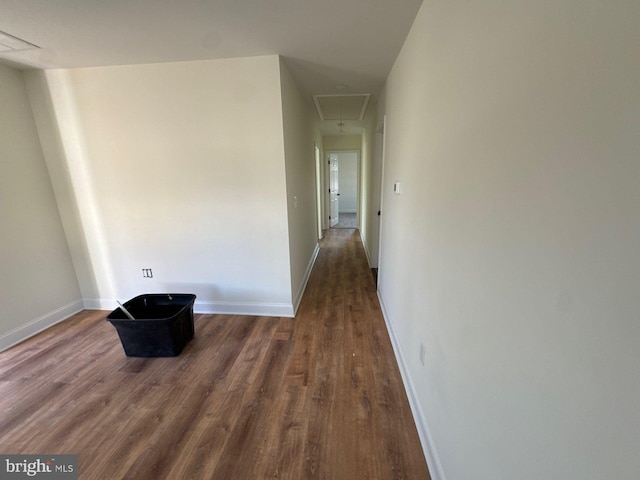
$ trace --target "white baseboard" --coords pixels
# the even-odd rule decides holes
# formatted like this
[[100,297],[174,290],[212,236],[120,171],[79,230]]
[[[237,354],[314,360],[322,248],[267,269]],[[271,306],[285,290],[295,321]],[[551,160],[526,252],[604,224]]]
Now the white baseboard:
[[[281,317],[294,317],[301,301],[314,265],[320,250],[319,244],[317,242],[307,266],[303,280],[297,292],[293,303],[272,303],[250,302],[196,301],[194,305],[194,313],[205,314],[226,314],[247,315]],[[118,307],[115,299],[84,299],[84,308],[91,310],[112,310]]]
[[[233,314],[238,315],[295,317],[293,305],[288,303],[236,302],[214,301],[200,301],[196,300],[194,307],[194,313],[199,314]],[[84,308],[92,310],[112,310],[118,307],[116,300],[108,299],[84,299]]]
[[378,297],[383,315],[403,381],[418,432],[422,447],[429,469],[432,480],[446,480],[444,472],[433,441],[432,435],[421,407],[420,406],[414,384],[408,370],[394,329],[384,303],[382,293],[378,290]]
[[293,304],[285,303],[257,303],[249,302],[237,303],[227,302],[205,301],[200,302],[196,301],[194,307],[194,313],[203,314],[226,314],[243,315],[260,316],[283,317],[295,317]]
[[307,267],[303,281],[294,299],[294,304],[293,302],[294,310],[294,317],[297,311],[303,296],[305,290],[315,262],[319,253],[320,248],[317,242]]
[[118,307],[116,300],[112,299],[83,299],[84,309],[91,310],[113,310]]
[[369,250],[365,237],[361,234],[361,239],[365,253],[367,260],[368,266],[373,269],[370,255]]
[[83,310],[83,302],[79,300],[70,303],[35,319],[10,331],[0,335],[0,352],[5,350],[33,336]]

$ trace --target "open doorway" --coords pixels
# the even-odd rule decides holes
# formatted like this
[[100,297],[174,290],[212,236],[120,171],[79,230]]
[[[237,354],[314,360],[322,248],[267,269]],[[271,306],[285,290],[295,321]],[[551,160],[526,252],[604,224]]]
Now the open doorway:
[[331,228],[359,228],[359,206],[360,200],[359,169],[359,151],[329,151],[327,155],[327,163],[329,184],[327,200],[328,224]]
[[324,210],[322,201],[323,197],[322,192],[323,192],[322,167],[320,148],[317,144],[314,144],[314,154],[316,170],[316,198],[317,220],[317,233],[318,239],[323,239],[323,214]]

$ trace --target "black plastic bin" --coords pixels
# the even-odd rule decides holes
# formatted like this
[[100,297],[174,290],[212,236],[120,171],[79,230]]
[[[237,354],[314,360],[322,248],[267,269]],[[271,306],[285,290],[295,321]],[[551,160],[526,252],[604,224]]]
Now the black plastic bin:
[[194,336],[193,307],[197,295],[191,294],[143,294],[128,301],[123,305],[135,319],[131,320],[120,307],[107,315],[107,319],[116,328],[126,355],[132,357],[169,357],[179,355],[185,346]]

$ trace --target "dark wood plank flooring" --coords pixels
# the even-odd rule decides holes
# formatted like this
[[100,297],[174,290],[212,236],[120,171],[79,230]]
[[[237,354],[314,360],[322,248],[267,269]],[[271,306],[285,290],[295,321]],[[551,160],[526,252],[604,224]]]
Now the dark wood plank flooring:
[[0,354],[0,453],[79,454],[80,479],[232,479],[430,479],[378,302],[374,284],[357,230],[328,230],[296,319],[226,315],[196,315],[195,337],[178,358],[126,358],[114,329],[105,319],[108,312],[86,311]]

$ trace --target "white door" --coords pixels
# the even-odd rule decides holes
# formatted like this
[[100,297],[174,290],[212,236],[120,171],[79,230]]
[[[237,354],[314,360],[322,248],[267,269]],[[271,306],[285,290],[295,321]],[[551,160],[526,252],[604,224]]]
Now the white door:
[[339,185],[338,176],[339,170],[338,163],[338,159],[336,155],[330,154],[329,157],[329,183],[330,205],[330,226],[333,227],[339,222]]

